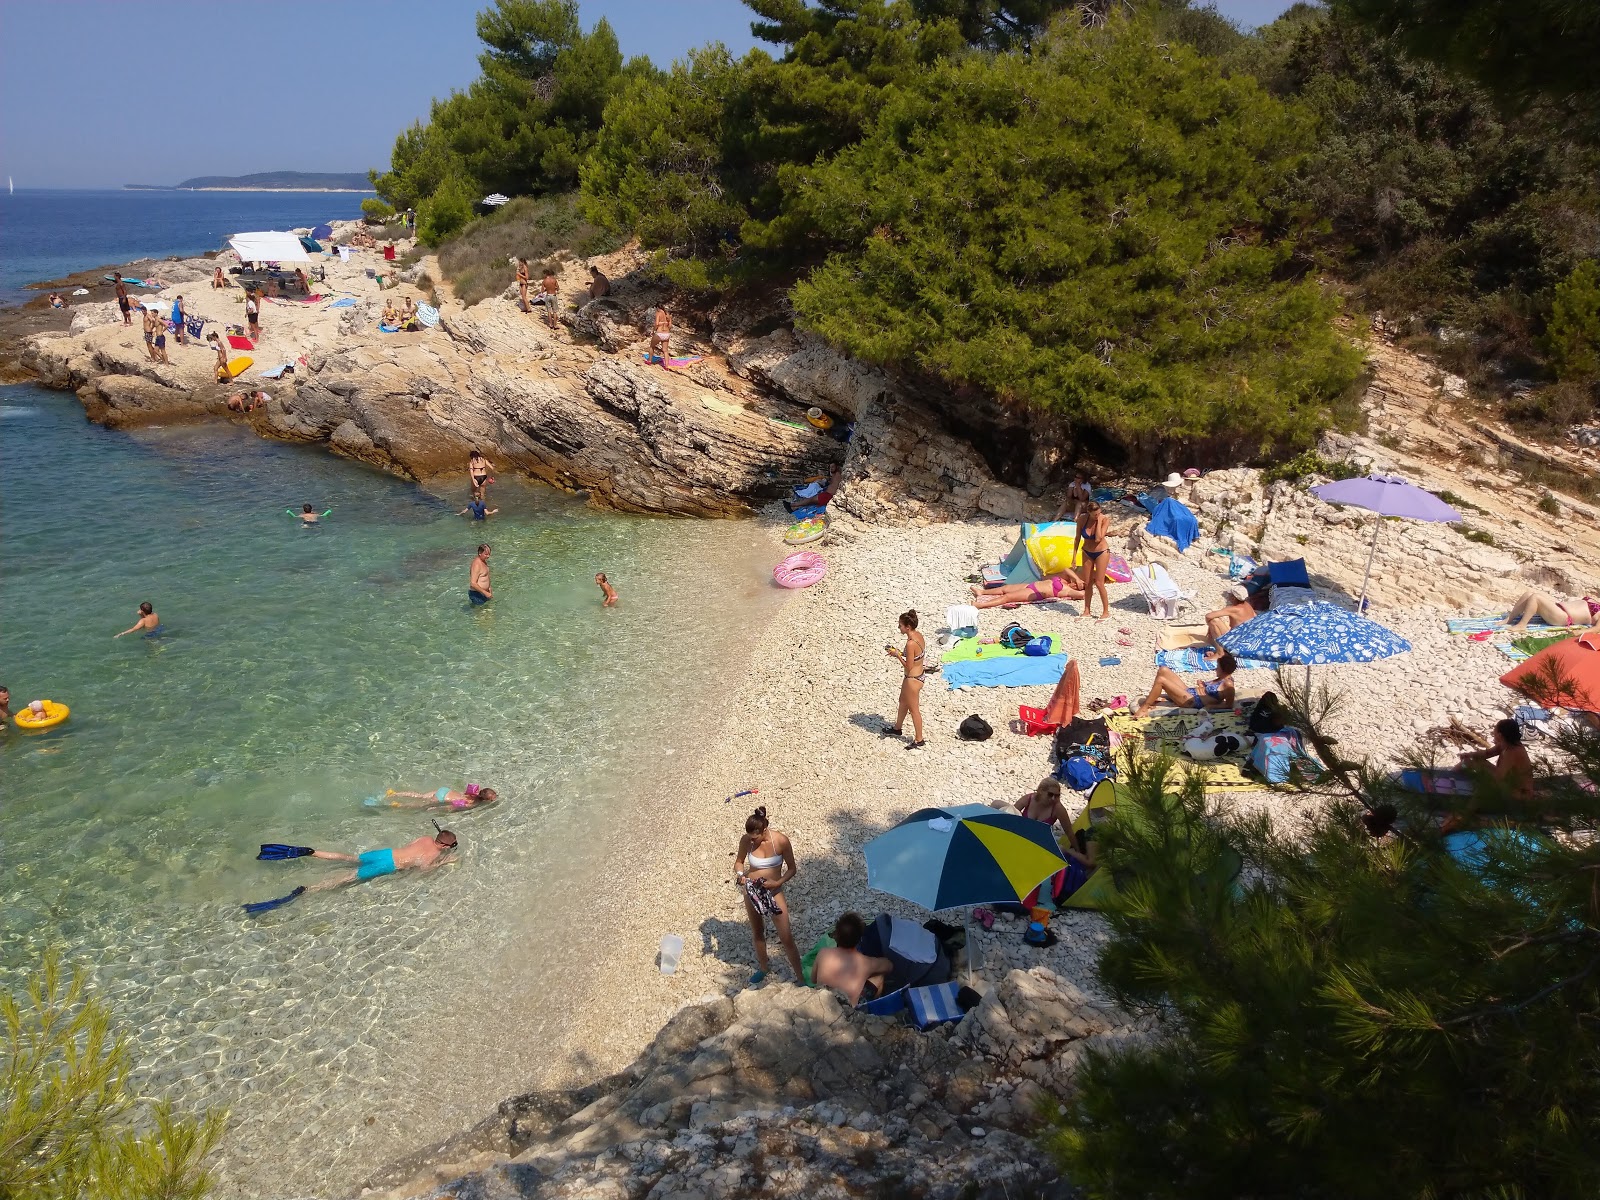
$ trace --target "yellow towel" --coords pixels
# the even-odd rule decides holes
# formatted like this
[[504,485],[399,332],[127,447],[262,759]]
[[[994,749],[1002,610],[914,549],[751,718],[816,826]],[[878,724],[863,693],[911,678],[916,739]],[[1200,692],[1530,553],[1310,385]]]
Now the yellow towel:
[[1239,762],[1232,760],[1197,762],[1181,756],[1181,744],[1208,714],[1212,718],[1214,732],[1240,734],[1249,733],[1245,719],[1231,711],[1204,713],[1198,710],[1170,710],[1135,719],[1129,711],[1108,716],[1108,727],[1126,738],[1141,737],[1147,750],[1154,751],[1164,746],[1179,752],[1180,769],[1199,774],[1203,779],[1207,794],[1267,790],[1265,781],[1245,775]]

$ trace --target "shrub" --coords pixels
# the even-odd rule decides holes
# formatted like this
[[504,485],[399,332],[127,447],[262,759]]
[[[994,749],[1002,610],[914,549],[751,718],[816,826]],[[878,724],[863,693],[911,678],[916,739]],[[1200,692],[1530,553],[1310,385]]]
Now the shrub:
[[370,225],[381,225],[386,223],[394,217],[396,210],[391,206],[378,197],[368,197],[361,202],[361,208],[365,222]]
[[1553,496],[1547,494],[1541,497],[1537,504],[1537,508],[1548,515],[1559,517],[1563,511],[1560,505]]
[[1552,363],[1561,380],[1591,379],[1600,375],[1600,269],[1593,260],[1587,260],[1579,264],[1566,279],[1555,287],[1546,336]]
[[473,219],[473,195],[466,183],[458,178],[452,178],[444,183],[418,207],[418,239],[426,245],[435,246],[455,235]]
[[1457,524],[1452,527],[1464,538],[1469,541],[1490,546],[1496,546],[1496,540],[1492,534],[1487,531],[1469,527],[1461,524]]
[[1596,389],[1594,384],[1582,381],[1562,381],[1511,398],[1504,406],[1506,417],[1519,424],[1534,427],[1532,432],[1553,435],[1562,435],[1570,425],[1588,422],[1594,418],[1596,410]]
[[579,215],[574,194],[538,199],[518,198],[487,216],[472,222],[462,233],[438,248],[442,275],[462,302],[469,305],[499,293],[515,278],[511,259],[524,255],[534,267],[565,250],[584,256],[609,252],[619,244],[618,239],[595,228]]
[[1326,458],[1315,450],[1307,450],[1293,458],[1265,469],[1262,473],[1262,484],[1269,484],[1282,480],[1296,481],[1315,474],[1337,480],[1353,478],[1363,473],[1361,469],[1348,460]]
[[52,953],[31,980],[26,997],[0,996],[0,1018],[6,1029],[0,1072],[5,1082],[4,1104],[0,1104],[0,1197],[34,1200],[198,1200],[211,1190],[212,1178],[203,1163],[221,1137],[225,1116],[215,1113],[196,1120],[178,1117],[166,1102],[140,1107],[128,1090],[130,1052],[125,1038],[112,1032],[109,1008],[89,994],[86,976],[75,970],[69,978]]

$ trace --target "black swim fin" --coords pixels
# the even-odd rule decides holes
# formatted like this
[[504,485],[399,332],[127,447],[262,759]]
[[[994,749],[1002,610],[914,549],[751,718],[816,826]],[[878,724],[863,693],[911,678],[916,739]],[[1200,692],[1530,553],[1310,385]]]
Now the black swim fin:
[[305,886],[299,886],[287,895],[267,901],[247,903],[242,906],[244,911],[247,915],[258,915],[285,905],[297,898],[307,890]]
[[257,860],[275,861],[314,855],[315,851],[312,847],[295,846],[279,844],[261,844]]

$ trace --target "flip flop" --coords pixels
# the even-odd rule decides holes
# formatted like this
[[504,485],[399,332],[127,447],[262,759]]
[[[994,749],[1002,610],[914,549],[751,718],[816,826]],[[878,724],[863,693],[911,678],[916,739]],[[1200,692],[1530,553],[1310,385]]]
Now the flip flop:
[[1118,628],[1118,633],[1124,635],[1131,636],[1134,632],[1131,628],[1125,627]]
[[1116,644],[1123,647],[1129,648],[1133,647],[1134,643],[1130,638],[1117,638]]

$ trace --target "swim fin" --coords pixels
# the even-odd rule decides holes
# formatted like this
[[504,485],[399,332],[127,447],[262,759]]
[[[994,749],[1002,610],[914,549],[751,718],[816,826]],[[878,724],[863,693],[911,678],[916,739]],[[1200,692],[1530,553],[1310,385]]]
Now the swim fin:
[[305,886],[299,886],[287,895],[267,901],[247,903],[242,906],[244,911],[247,915],[257,915],[285,905],[297,898],[307,890]]
[[315,851],[313,847],[294,846],[278,844],[261,844],[257,860],[277,861],[313,855]]

